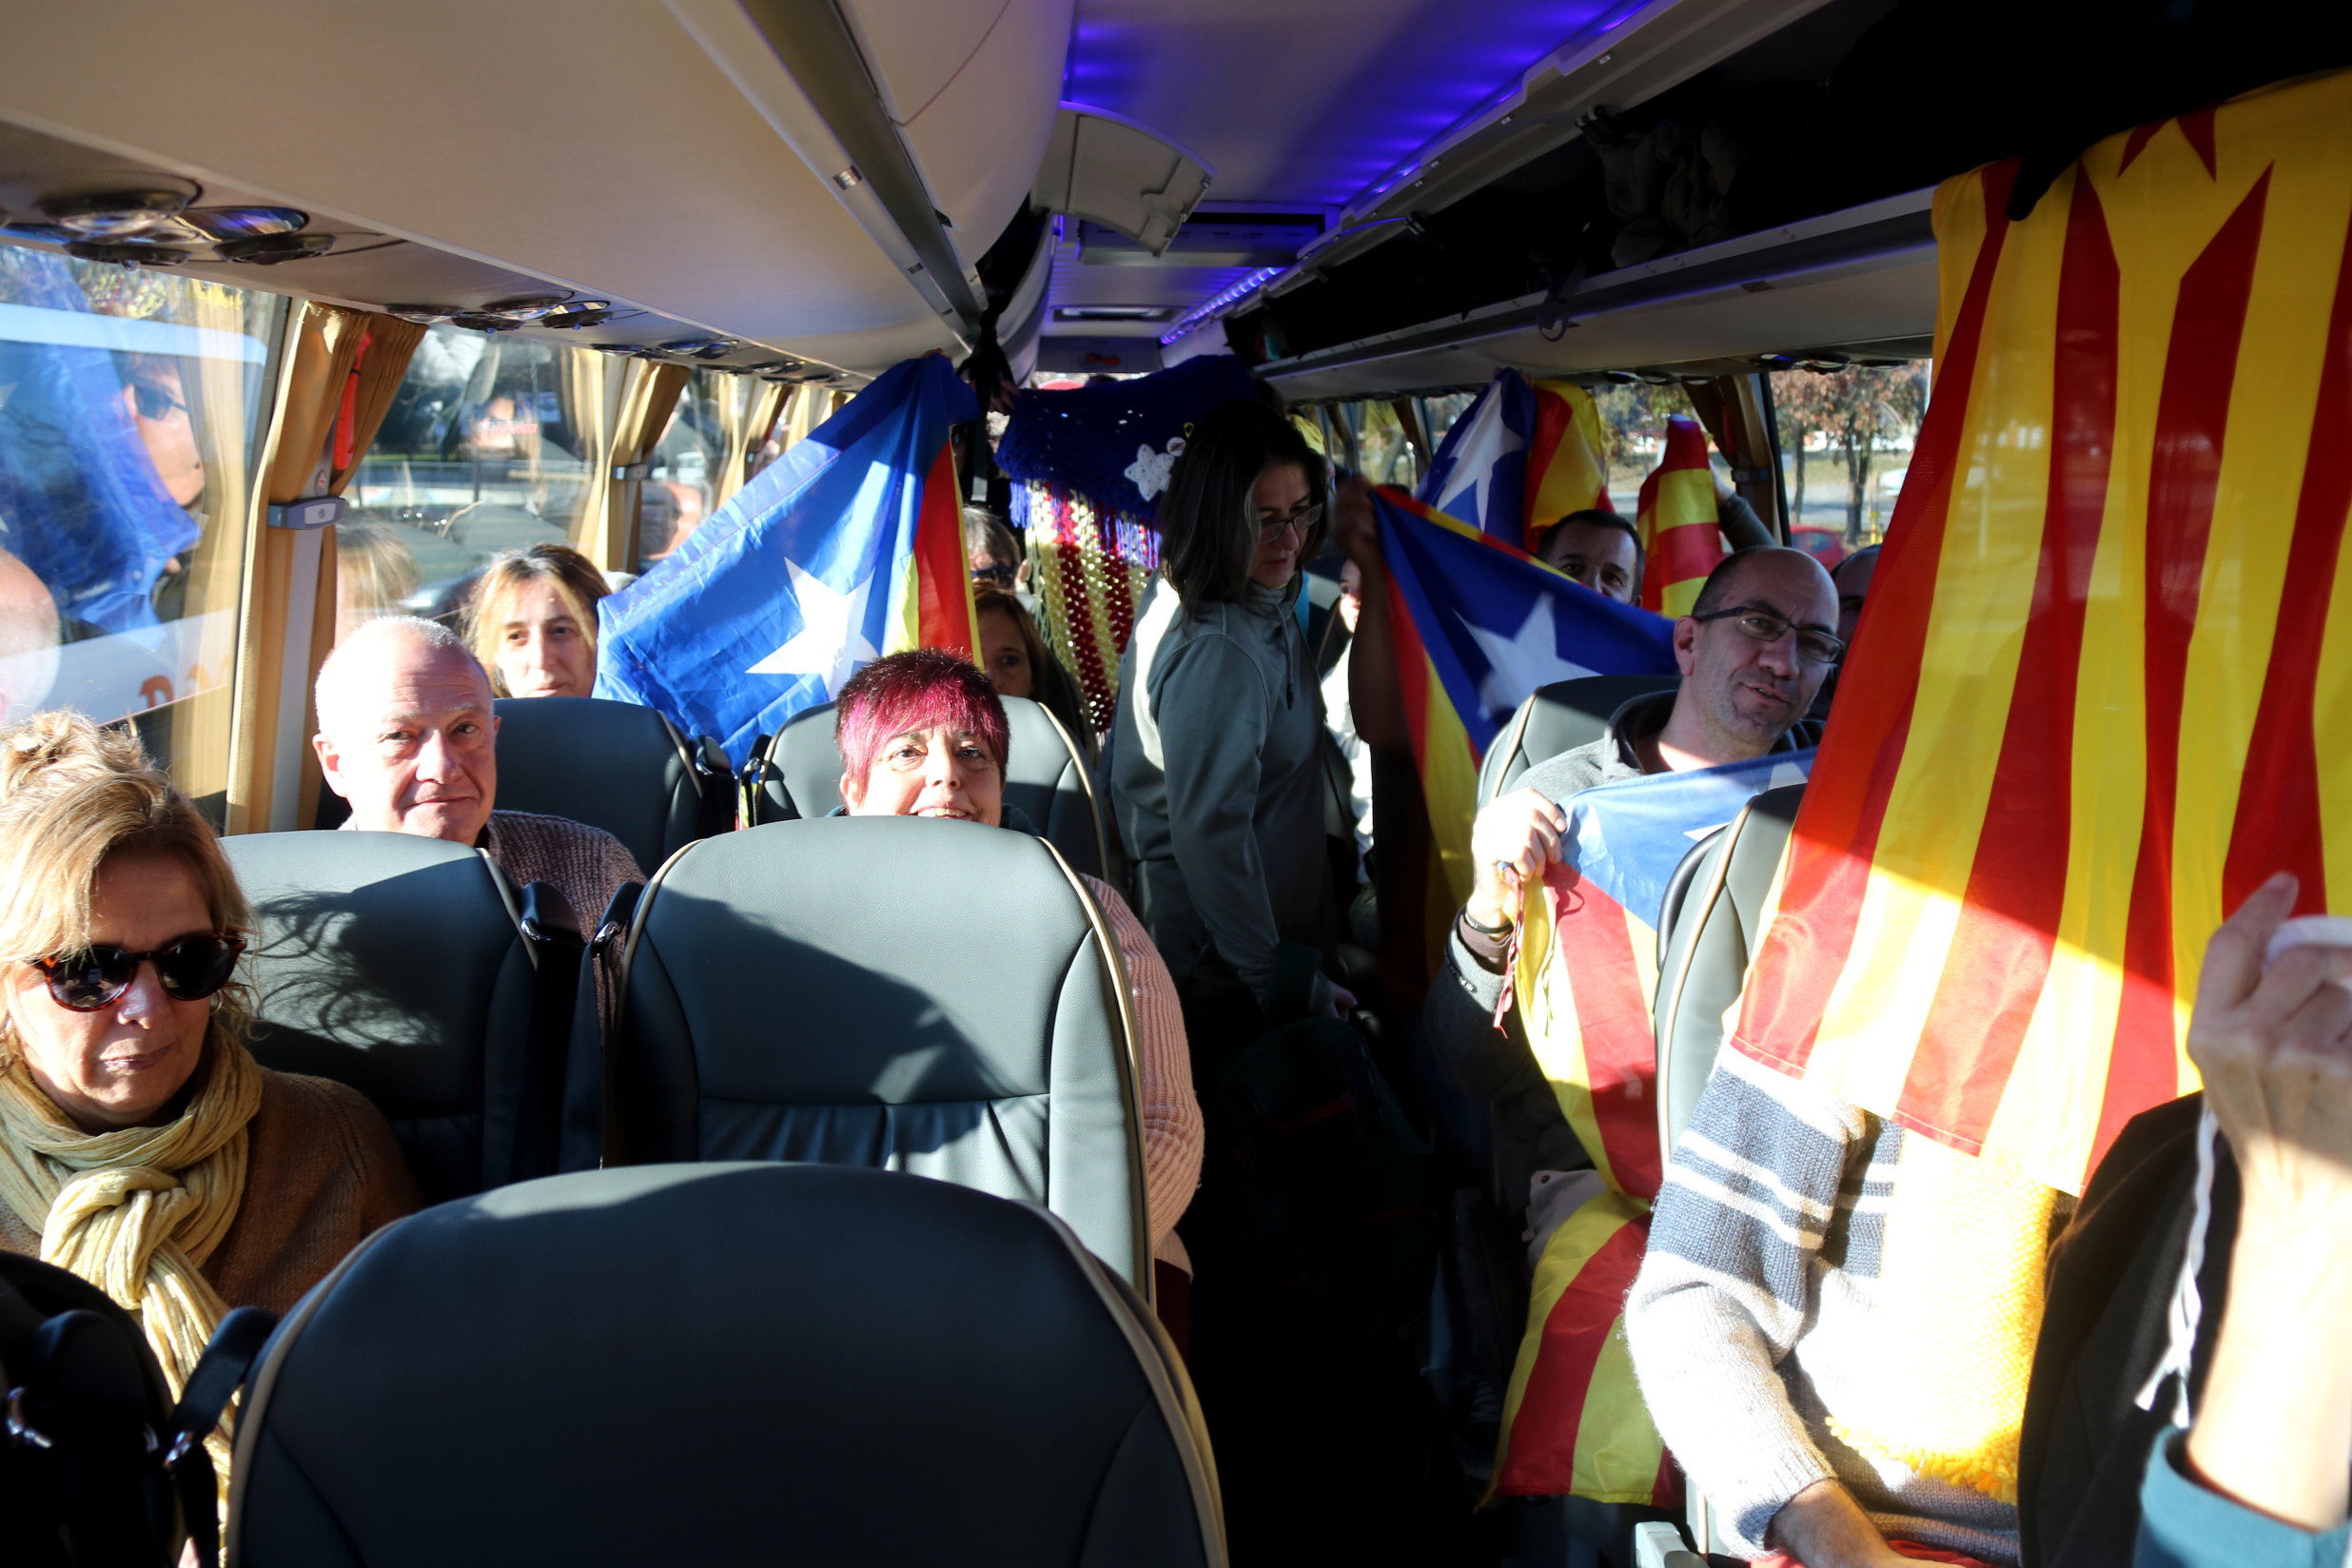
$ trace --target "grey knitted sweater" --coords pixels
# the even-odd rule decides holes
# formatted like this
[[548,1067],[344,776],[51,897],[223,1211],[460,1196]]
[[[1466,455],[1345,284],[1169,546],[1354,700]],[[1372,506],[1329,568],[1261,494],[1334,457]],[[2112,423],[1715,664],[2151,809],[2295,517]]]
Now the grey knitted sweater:
[[1906,1132],[1794,1078],[1726,1049],[1675,1152],[1654,1211],[1645,1262],[1626,1303],[1625,1328],[1644,1397],[1660,1435],[1718,1512],[1719,1527],[1737,1546],[1760,1554],[1771,1519],[1793,1496],[1826,1478],[1842,1483],[1884,1535],[2012,1565],[2020,1555],[2014,1506],[1859,1452],[1838,1441],[1830,1420],[1862,1373],[1851,1353],[1881,1308],[1879,1264],[1887,1216],[1896,1204],[1895,1166]]

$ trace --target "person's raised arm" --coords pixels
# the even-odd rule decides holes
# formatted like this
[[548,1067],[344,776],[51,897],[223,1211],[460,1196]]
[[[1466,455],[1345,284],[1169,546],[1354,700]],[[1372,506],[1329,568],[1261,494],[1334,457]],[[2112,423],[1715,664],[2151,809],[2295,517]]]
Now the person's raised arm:
[[2296,946],[2264,968],[2265,950],[2296,900],[2296,880],[2274,876],[2219,929],[2206,952],[2188,1036],[2188,1050],[2204,1077],[2206,1103],[2238,1162],[2243,1204],[2225,1308],[2202,1401],[2185,1445],[2192,1480],[2255,1511],[2305,1531],[2327,1531],[2346,1521],[2352,1481],[2352,948]]
[[1388,581],[1369,489],[1353,478],[1340,486],[1333,508],[1333,536],[1344,555],[1359,567],[1361,578],[1359,620],[1350,644],[1349,668],[1350,710],[1359,739],[1375,750],[1410,751],[1411,738],[1397,672],[1390,615]]

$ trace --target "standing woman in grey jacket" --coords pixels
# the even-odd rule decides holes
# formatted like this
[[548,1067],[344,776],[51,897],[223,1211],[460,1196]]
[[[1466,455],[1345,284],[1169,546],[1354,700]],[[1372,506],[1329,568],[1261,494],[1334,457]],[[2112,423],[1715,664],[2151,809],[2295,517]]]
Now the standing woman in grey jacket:
[[1263,404],[1235,402],[1202,421],[1174,465],[1159,512],[1163,568],[1143,606],[1123,661],[1111,784],[1115,815],[1134,870],[1140,916],[1167,963],[1197,1041],[1210,1049],[1236,1045],[1262,1012],[1308,1009],[1343,1013],[1355,999],[1317,972],[1298,995],[1299,966],[1276,963],[1283,943],[1326,946],[1335,918],[1324,843],[1323,730],[1317,677],[1295,611],[1301,565],[1323,540],[1328,480],[1324,462],[1288,420]]

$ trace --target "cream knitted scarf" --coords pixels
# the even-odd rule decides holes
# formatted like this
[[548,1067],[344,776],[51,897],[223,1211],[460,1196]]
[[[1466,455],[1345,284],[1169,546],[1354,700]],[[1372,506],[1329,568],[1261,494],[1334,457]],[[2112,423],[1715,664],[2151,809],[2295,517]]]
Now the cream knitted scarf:
[[36,1085],[13,1051],[0,1070],[0,1199],[41,1237],[40,1258],[91,1282],[138,1318],[176,1397],[226,1306],[199,1270],[224,1239],[241,1205],[247,1178],[248,1123],[260,1106],[264,1073],[245,1048],[216,1030],[207,1042],[203,1082],[182,1115],[167,1124],[88,1134],[79,1131]]

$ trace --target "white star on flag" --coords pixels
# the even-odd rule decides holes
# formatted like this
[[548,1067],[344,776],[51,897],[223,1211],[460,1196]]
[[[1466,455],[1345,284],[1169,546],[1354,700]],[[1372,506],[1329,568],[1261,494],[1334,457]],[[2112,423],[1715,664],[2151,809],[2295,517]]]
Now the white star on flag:
[[746,673],[761,675],[815,675],[822,677],[829,701],[863,662],[878,657],[878,652],[866,638],[861,628],[865,606],[873,580],[872,572],[844,594],[788,559],[794,596],[804,622],[802,629]]
[[1491,392],[1469,415],[1478,421],[1454,457],[1452,469],[1441,481],[1447,488],[1435,503],[1436,509],[1483,529],[1490,525],[1491,484],[1496,465],[1509,453],[1523,449],[1523,443],[1505,426],[1499,405],[1493,405]]
[[1471,621],[1463,623],[1491,666],[1480,684],[1480,696],[1491,717],[1505,718],[1538,687],[1557,681],[1580,677],[1594,674],[1558,654],[1552,597],[1538,593],[1528,616],[1516,634],[1508,637]]

